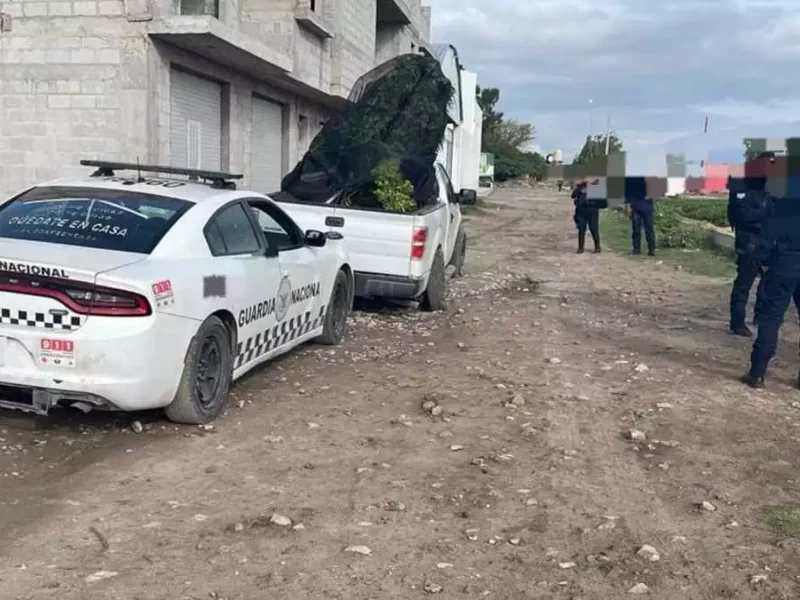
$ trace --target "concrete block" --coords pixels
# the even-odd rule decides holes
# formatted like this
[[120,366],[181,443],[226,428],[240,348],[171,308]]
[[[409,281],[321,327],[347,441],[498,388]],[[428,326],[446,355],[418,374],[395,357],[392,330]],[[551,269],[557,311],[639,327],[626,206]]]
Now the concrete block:
[[50,50],[46,50],[45,55],[45,60],[47,64],[54,65],[67,64],[71,62],[71,50],[55,49]]
[[96,97],[92,95],[84,95],[75,95],[70,98],[70,107],[77,109],[94,109],[96,106]]
[[95,51],[90,49],[75,49],[69,51],[70,57],[70,62],[74,64],[84,64],[89,65],[95,63]]
[[118,109],[120,106],[120,98],[116,95],[102,95],[97,97],[97,108],[104,109]]
[[98,14],[105,16],[117,16],[123,14],[124,9],[122,0],[101,0],[98,4]]
[[75,15],[84,16],[92,16],[96,15],[98,11],[97,3],[89,1],[81,0],[73,3],[73,10]]
[[26,17],[42,17],[47,16],[48,12],[47,10],[48,6],[46,2],[25,2],[23,5],[23,15]]
[[66,109],[70,107],[70,97],[67,95],[49,95],[48,98],[48,104],[49,108],[56,109]]
[[119,49],[100,49],[95,51],[94,50],[95,58],[95,62],[98,64],[119,64],[121,60],[121,53]]
[[72,16],[72,3],[68,2],[48,2],[48,14],[53,17],[58,16]]
[[13,3],[4,3],[2,6],[2,11],[10,15],[14,19],[23,17],[23,4],[18,2]]
[[69,80],[57,80],[55,83],[55,89],[58,94],[77,94],[81,93],[81,84],[79,81]]
[[22,62],[24,63],[37,65],[45,62],[45,51],[40,49],[30,49],[23,51]]
[[80,93],[86,94],[101,95],[105,92],[105,83],[101,81],[85,81],[83,82],[79,82],[80,89]]

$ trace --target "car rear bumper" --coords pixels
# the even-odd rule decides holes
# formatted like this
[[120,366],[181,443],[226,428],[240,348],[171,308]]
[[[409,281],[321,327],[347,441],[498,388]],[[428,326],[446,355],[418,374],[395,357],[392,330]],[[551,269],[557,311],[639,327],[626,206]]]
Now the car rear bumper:
[[[196,321],[160,314],[155,318],[114,318],[90,317],[84,326],[74,332],[32,331],[17,327],[0,327],[0,406],[44,415],[54,405],[73,405],[85,409],[93,408],[130,411],[160,408],[169,404],[174,397],[182,374],[185,355],[190,340],[200,324]],[[41,349],[43,339],[70,341],[73,345],[72,355],[61,352],[59,365]]]
[[359,272],[355,272],[355,297],[379,297],[405,299],[414,299],[420,296],[427,286],[428,275],[418,278]]

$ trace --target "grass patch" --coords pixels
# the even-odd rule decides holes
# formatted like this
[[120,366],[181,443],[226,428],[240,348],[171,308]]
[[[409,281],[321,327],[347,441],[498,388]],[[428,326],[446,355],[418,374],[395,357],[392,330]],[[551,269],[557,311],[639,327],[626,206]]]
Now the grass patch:
[[[719,278],[732,278],[735,273],[735,266],[730,256],[712,247],[705,233],[698,228],[687,225],[677,218],[677,213],[657,211],[656,220],[656,242],[658,258],[669,264],[678,265],[689,272]],[[630,219],[620,211],[609,209],[601,211],[601,235],[605,246],[616,252],[629,255],[631,250],[631,226]],[[648,256],[632,257],[637,260],[652,261]],[[642,250],[646,252],[646,242],[643,235]]]
[[800,504],[792,503],[785,504],[767,507],[763,510],[766,523],[775,533],[781,536],[800,538]]
[[683,217],[695,220],[707,222],[720,227],[728,227],[729,223],[727,213],[727,198],[679,197],[674,198],[667,198],[659,200],[658,204],[668,210],[672,210]]

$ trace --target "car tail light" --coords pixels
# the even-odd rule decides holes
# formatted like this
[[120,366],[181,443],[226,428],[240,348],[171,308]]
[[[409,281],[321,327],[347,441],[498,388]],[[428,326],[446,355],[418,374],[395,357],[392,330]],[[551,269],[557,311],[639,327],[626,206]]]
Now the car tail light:
[[79,283],[41,278],[0,275],[0,291],[51,298],[60,302],[73,312],[84,315],[109,316],[147,316],[152,314],[151,306],[144,296],[131,292]]
[[427,227],[415,228],[412,235],[411,250],[411,256],[412,260],[421,260],[424,256],[427,239],[428,231]]
[[[146,316],[152,313],[147,298],[137,294],[116,289],[97,287],[90,290],[71,286],[65,289],[65,293],[79,306],[84,308],[87,315],[108,316]],[[81,311],[73,309],[76,313]]]

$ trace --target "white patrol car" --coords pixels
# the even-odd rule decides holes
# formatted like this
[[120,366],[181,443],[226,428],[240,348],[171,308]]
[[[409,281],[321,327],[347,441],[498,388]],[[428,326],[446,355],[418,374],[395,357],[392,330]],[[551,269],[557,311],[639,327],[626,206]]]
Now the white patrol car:
[[[334,345],[344,338],[353,299],[353,276],[341,235],[302,230],[274,202],[257,193],[237,191],[232,181],[241,175],[83,160],[82,164],[97,169],[90,177],[52,182],[35,186],[0,205],[0,406],[44,414],[54,405],[71,405],[86,411],[99,408],[129,411],[165,407],[168,418],[181,423],[206,423],[218,416],[224,407],[231,382],[263,362],[311,339]],[[161,175],[189,175],[188,181]],[[140,173],[158,173],[159,177],[142,177]]]

